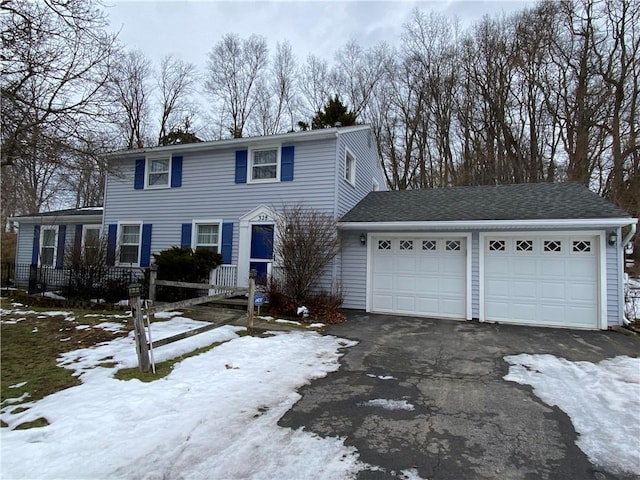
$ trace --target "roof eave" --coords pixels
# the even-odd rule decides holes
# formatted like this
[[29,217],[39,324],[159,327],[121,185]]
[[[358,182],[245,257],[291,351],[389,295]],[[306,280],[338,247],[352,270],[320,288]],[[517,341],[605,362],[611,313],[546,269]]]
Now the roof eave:
[[150,153],[170,153],[175,152],[186,153],[202,151],[207,151],[230,148],[238,146],[256,145],[270,143],[284,143],[290,141],[309,141],[336,138],[342,133],[370,129],[370,125],[363,125],[361,126],[332,128],[312,130],[305,132],[293,132],[275,135],[228,139],[205,142],[194,143],[165,146],[157,146],[132,150],[126,150],[110,152],[103,155],[106,158],[119,158],[135,156]]
[[338,229],[345,230],[388,231],[404,231],[432,229],[467,229],[530,227],[540,228],[553,227],[577,228],[586,227],[620,227],[637,223],[639,219],[628,217],[618,217],[616,218],[565,219],[508,220],[481,220],[459,221],[407,221],[385,222],[338,222]]
[[92,221],[102,222],[103,214],[101,211],[100,213],[79,215],[33,215],[25,216],[9,217],[8,220],[15,223],[26,222],[36,222],[44,224],[48,222],[51,223],[77,222],[81,219],[85,221],[82,223],[87,223],[87,220]]

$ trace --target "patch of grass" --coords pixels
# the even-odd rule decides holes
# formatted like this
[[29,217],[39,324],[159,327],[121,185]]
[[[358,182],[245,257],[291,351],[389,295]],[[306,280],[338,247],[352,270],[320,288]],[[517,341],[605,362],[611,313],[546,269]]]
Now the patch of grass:
[[33,428],[37,428],[49,425],[49,423],[46,418],[42,417],[40,417],[32,421],[22,423],[18,425],[13,429],[15,430],[24,430]]
[[[0,355],[1,368],[0,373],[0,399],[17,398],[28,392],[30,401],[38,400],[52,393],[80,384],[78,378],[73,376],[71,370],[58,366],[56,361],[59,355],[65,352],[94,345],[100,342],[108,341],[120,336],[125,336],[127,332],[117,334],[98,328],[75,329],[78,324],[93,325],[101,322],[100,318],[83,318],[74,313],[77,320],[71,320],[64,316],[44,316],[40,314],[47,309],[27,307],[17,307],[23,312],[32,310],[36,313],[11,313],[3,314],[0,326],[0,336],[2,340]],[[4,298],[2,304],[4,308],[11,308]],[[8,387],[24,382],[23,386],[12,388]],[[5,322],[21,319],[15,323]]]
[[215,342],[207,347],[202,347],[180,356],[160,363],[156,363],[156,373],[151,372],[147,373],[142,373],[138,367],[122,369],[119,370],[115,373],[114,378],[125,381],[136,379],[145,382],[151,382],[162,378],[170,373],[175,365],[187,358],[195,356],[208,351],[226,342]]

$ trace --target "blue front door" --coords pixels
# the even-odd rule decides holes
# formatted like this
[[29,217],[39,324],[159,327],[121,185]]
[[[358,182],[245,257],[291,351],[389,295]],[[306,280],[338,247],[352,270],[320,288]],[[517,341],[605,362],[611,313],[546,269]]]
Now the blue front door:
[[273,261],[274,225],[252,225],[251,240],[250,263],[250,269],[255,269],[257,273],[256,283],[260,285],[266,285],[268,276],[268,267]]

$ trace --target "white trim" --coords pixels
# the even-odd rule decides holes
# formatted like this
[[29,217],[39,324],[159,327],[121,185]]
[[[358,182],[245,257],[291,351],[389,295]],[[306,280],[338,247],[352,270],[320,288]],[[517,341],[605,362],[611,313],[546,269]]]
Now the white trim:
[[82,227],[81,248],[84,251],[85,246],[86,242],[86,234],[87,230],[98,230],[99,232],[98,236],[100,237],[102,234],[102,225],[100,224],[83,224]]
[[[561,230],[557,231],[525,231],[479,232],[479,322],[491,322],[486,319],[485,304],[485,263],[486,237],[502,236],[515,237],[527,234],[538,237],[550,236],[562,236],[571,241],[572,237],[577,236],[586,236],[597,237],[599,246],[598,253],[599,300],[598,298],[598,328],[603,329],[608,329],[607,312],[607,299],[606,290],[607,286],[606,271],[606,231],[600,230],[587,230],[578,232],[574,230]],[[552,326],[566,327],[566,325],[559,324]],[[515,324],[519,322],[512,322]]]
[[399,232],[432,229],[441,229],[445,228],[469,230],[474,229],[492,228],[505,229],[523,227],[541,228],[548,227],[562,227],[567,228],[590,227],[624,226],[638,222],[637,218],[621,217],[623,218],[581,219],[558,219],[536,220],[485,220],[463,221],[440,221],[374,222],[338,222],[338,228],[345,230],[392,231]]
[[[145,157],[144,185],[144,189],[156,190],[157,189],[166,189],[171,188],[172,162],[173,160],[171,155],[167,156],[166,154],[164,155],[152,155]],[[168,167],[167,185],[149,185],[149,175],[154,174],[165,173],[163,172],[151,172],[150,165],[151,161],[164,160],[168,160]]]
[[193,219],[192,223],[191,247],[194,251],[197,247],[197,225],[213,225],[218,224],[217,252],[221,254],[222,229],[223,219]]
[[378,181],[374,178],[372,178],[372,191],[375,192],[379,191],[380,186]]
[[[341,178],[351,185],[355,187],[356,183],[357,158],[353,152],[345,145],[345,151],[343,156],[341,166],[342,174]],[[347,158],[352,158],[352,163],[348,171],[347,170]],[[347,171],[350,174],[347,176]]]
[[[116,247],[116,253],[115,266],[131,266],[138,267],[140,266],[141,248],[142,235],[143,225],[143,221],[119,221],[117,224]],[[121,244],[120,242],[122,230],[121,230],[123,226],[132,226],[137,224],[139,227],[138,245],[137,260],[135,263],[124,263],[120,262],[120,248]]]
[[[271,144],[267,145],[257,145],[248,149],[247,170],[247,184],[272,183],[280,182],[281,168],[281,153],[282,145],[280,144],[276,145]],[[253,179],[253,167],[254,153],[260,151],[268,151],[271,150],[276,150],[276,173],[275,178],[259,179]],[[264,167],[271,164],[265,164]]]
[[238,252],[237,263],[238,267],[237,278],[237,282],[238,286],[248,286],[249,280],[251,236],[253,224],[274,225],[274,239],[277,238],[277,224],[280,217],[276,211],[266,205],[262,204],[248,212],[239,219],[238,240]]
[[[465,274],[466,278],[465,285],[465,320],[472,320],[472,232],[466,232],[455,233],[443,232],[432,233],[428,232],[417,232],[411,236],[416,239],[447,238],[454,239],[461,238],[465,238],[465,255],[466,263]],[[367,232],[366,287],[366,291],[365,310],[371,313],[373,272],[372,264],[373,260],[373,239],[397,238],[399,233],[385,233],[379,234]],[[444,317],[448,319],[453,317]]]
[[[59,225],[40,225],[39,249],[38,250],[38,266],[48,268],[55,268],[57,263],[58,245]],[[42,265],[42,259],[43,239],[45,230],[51,230],[55,231],[53,249],[53,257],[51,265]]]

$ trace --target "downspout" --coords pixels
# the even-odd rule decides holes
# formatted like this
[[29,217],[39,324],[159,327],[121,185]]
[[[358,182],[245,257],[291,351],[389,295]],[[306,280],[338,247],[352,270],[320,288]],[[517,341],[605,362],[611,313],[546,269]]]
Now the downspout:
[[[635,222],[630,224],[630,230],[621,243],[621,249],[623,265],[623,276],[624,274],[625,250],[626,245],[629,243],[635,234],[637,229],[637,225]],[[626,316],[623,308],[623,313],[622,318],[624,325],[628,325],[632,323]],[[624,301],[624,295],[623,293],[623,303]],[[624,293],[624,286],[623,291]]]

